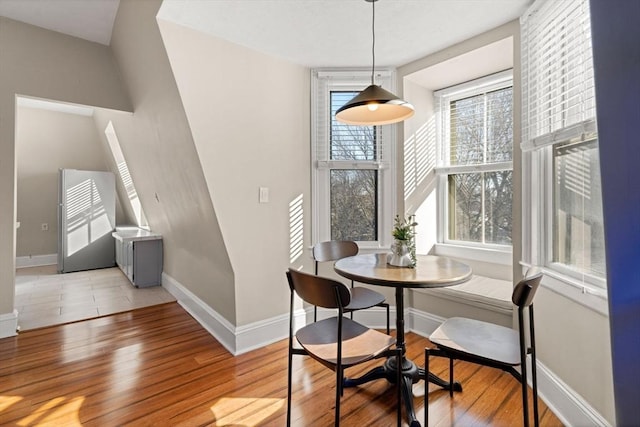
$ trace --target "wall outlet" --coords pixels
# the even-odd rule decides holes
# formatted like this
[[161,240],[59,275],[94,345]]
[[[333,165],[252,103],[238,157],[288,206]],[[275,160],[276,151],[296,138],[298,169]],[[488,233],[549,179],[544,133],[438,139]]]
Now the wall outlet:
[[48,223],[42,223],[41,226],[41,230],[43,231],[47,231],[49,230],[49,226]]

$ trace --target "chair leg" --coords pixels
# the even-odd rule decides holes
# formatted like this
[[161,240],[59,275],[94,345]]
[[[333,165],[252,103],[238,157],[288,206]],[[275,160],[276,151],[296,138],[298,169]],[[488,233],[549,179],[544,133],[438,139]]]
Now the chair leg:
[[428,427],[428,414],[429,410],[428,405],[428,400],[429,378],[429,364],[430,352],[428,347],[425,347],[425,364],[424,371],[425,369],[424,388],[424,427]]
[[287,413],[286,426],[289,427],[291,423],[291,412],[292,380],[292,354],[289,349],[288,360],[288,375],[287,398]]
[[539,427],[539,418],[538,403],[537,382],[536,365],[535,350],[532,353],[532,366],[531,364],[532,372],[532,380],[533,402],[534,424],[535,427]]
[[386,332],[388,336],[390,333],[390,307],[388,303],[384,303],[384,305],[386,309]]
[[519,307],[518,312],[519,333],[520,351],[520,361],[521,379],[523,414],[523,422],[524,427],[529,427],[529,415],[527,383],[527,368],[526,359],[527,351],[524,331],[522,307]]
[[313,318],[314,324],[317,320],[317,306],[314,306],[314,316]]
[[336,368],[336,387],[335,410],[335,419],[334,423],[335,427],[339,427],[340,421],[340,402],[343,390],[342,384],[343,376],[342,367],[338,365]]
[[396,376],[396,381],[397,403],[397,426],[401,427],[402,423],[402,407],[403,403],[402,398],[402,380],[403,382],[402,373],[402,349],[397,347],[396,352],[396,365],[397,369]]
[[537,427],[539,426],[538,397],[537,388],[537,361],[535,347],[534,317],[533,305],[529,305],[529,316],[530,336],[531,356],[532,378],[533,401],[534,421],[534,426]]
[[526,364],[521,365],[522,373],[521,383],[522,391],[523,415],[524,426],[529,427],[528,399],[528,395],[527,388],[528,388],[526,378]]
[[449,391],[450,397],[453,397],[453,393],[454,375],[454,365],[453,358],[449,358]]

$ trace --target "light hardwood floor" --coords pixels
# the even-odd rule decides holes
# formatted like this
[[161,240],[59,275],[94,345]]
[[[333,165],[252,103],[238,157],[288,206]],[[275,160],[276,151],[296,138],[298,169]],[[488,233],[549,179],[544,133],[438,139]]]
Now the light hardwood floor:
[[[0,340],[0,425],[110,426],[285,426],[287,375],[287,339],[233,358],[220,344],[175,302],[89,320],[24,332],[17,336]],[[509,374],[456,361],[456,379],[462,383],[464,390],[450,399],[448,393],[430,385],[430,426],[517,426],[522,424],[519,385]],[[334,374],[310,358],[294,357],[293,426],[328,426],[333,424]],[[342,400],[343,426],[395,426],[395,387],[382,379],[359,387],[346,389]],[[416,361],[422,361],[424,348],[428,340],[410,332],[407,336],[407,356]],[[561,426],[560,422],[541,401],[541,426]],[[435,374],[446,375],[448,362],[434,358],[431,365]],[[376,361],[347,371],[347,375],[358,375],[380,362]],[[423,415],[422,398],[415,398],[419,418]]]
[[21,330],[26,330],[71,322],[168,302],[175,301],[174,297],[162,287],[135,288],[118,267],[59,274],[55,265],[43,266],[16,269],[15,307],[18,312],[18,323]]

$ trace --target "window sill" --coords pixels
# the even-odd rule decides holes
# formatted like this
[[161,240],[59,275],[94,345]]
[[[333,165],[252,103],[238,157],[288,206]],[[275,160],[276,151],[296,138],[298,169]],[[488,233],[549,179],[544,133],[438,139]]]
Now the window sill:
[[[561,274],[556,271],[546,268],[540,268],[544,275],[541,285],[546,288],[602,315],[608,316],[608,298],[606,290],[593,288],[584,285],[579,281]],[[530,266],[526,263],[522,263],[523,275]]]
[[464,246],[444,243],[439,243],[435,245],[435,253],[436,255],[467,259],[469,260],[502,265],[512,265],[512,254],[511,250],[503,250],[475,247]]
[[454,286],[430,289],[415,289],[412,291],[426,294],[460,303],[466,304],[486,310],[507,315],[511,314],[513,309],[513,304],[511,298],[513,287],[512,282],[490,278],[477,275],[473,275],[470,280],[459,285]]

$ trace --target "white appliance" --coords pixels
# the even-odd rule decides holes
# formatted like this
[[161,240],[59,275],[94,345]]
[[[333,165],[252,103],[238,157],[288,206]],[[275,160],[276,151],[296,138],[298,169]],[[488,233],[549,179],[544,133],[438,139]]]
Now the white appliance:
[[115,228],[115,203],[116,199],[115,184],[115,175],[110,172],[87,171],[70,169],[60,169],[59,174],[58,243],[58,272],[62,273],[110,267],[115,266],[115,247],[112,232]]

